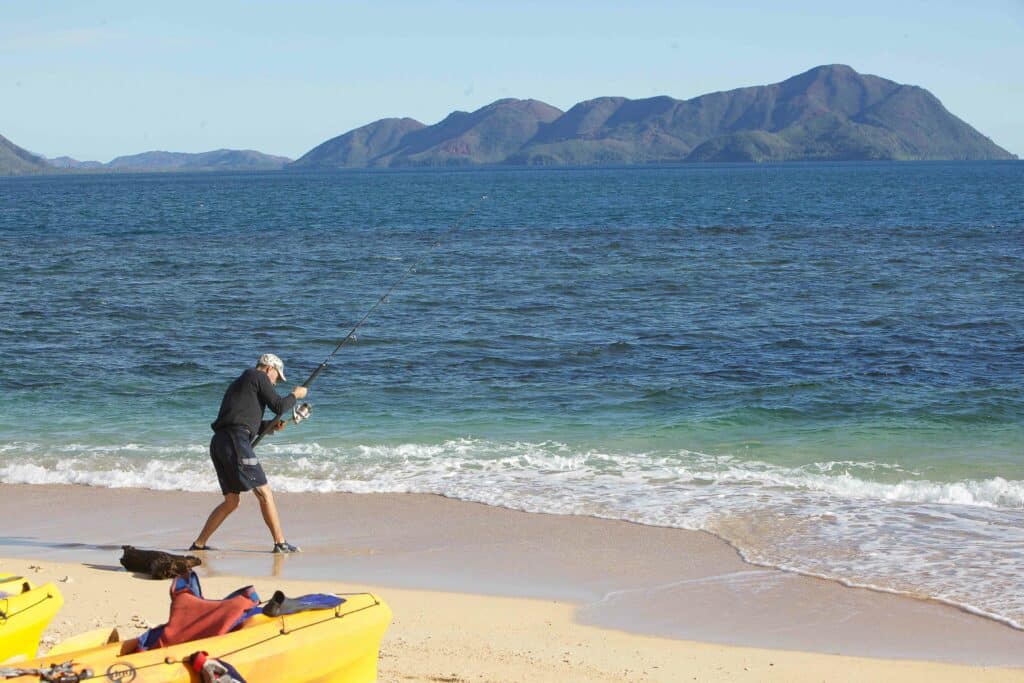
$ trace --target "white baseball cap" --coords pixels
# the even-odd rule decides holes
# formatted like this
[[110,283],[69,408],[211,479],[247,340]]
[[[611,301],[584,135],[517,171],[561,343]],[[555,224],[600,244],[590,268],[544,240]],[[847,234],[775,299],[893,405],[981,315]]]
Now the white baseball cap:
[[270,353],[265,353],[260,356],[257,363],[257,366],[266,366],[276,369],[282,381],[287,381],[284,372],[284,365],[282,360],[277,355]]

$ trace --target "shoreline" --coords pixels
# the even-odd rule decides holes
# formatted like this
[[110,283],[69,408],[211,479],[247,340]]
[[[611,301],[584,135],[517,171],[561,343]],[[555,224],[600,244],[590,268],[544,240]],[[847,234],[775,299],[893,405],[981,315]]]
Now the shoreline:
[[[199,571],[204,580],[243,576],[289,581],[343,581],[378,586],[385,600],[391,591],[473,596],[478,600],[554,601],[571,606],[569,620],[579,627],[675,642],[699,641],[708,647],[751,648],[976,665],[1024,667],[1024,633],[991,619],[939,602],[863,588],[848,587],[838,582],[745,563],[734,548],[711,534],[588,517],[527,513],[424,494],[277,494],[278,502],[288,539],[303,547],[304,553],[286,557],[270,555],[267,535],[251,495],[213,539]],[[6,485],[0,510],[19,520],[17,535],[0,537],[0,557],[29,557],[38,562],[86,563],[119,571],[120,544],[183,552],[219,496],[211,494],[58,485]]]
[[910,592],[842,579],[791,568],[778,567],[753,561],[747,558],[741,549],[727,539],[718,536],[712,532],[702,531],[698,533],[706,533],[726,544],[734,550],[743,562],[752,566],[832,583],[851,590],[862,590],[935,604],[954,609],[969,615],[993,622],[1024,634],[1024,628],[1011,619],[968,605],[929,595],[916,595]]

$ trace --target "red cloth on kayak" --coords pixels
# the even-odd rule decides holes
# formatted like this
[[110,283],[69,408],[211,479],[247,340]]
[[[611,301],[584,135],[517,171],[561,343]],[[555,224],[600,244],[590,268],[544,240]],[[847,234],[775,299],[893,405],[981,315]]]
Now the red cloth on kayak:
[[239,593],[223,600],[208,600],[197,596],[186,586],[176,591],[172,582],[170,615],[157,644],[159,648],[226,633],[236,625],[245,612],[259,603],[252,585],[242,589]]

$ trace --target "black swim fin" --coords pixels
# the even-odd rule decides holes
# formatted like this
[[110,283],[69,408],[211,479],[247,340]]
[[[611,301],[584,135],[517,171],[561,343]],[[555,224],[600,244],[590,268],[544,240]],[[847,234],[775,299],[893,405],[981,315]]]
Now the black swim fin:
[[310,594],[292,598],[286,597],[282,591],[276,591],[273,596],[262,609],[264,615],[272,617],[312,610],[335,608],[346,600],[335,595],[325,594]]

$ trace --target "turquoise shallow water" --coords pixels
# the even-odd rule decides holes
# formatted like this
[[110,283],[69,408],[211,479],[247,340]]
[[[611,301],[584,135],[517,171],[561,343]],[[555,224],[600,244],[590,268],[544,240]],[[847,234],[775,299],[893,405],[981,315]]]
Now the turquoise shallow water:
[[0,351],[8,418],[0,427],[0,475],[3,481],[214,490],[215,482],[204,450],[225,384],[266,349],[284,357],[292,380],[303,380],[385,289],[481,194],[491,196],[470,220],[436,249],[313,385],[314,418],[261,448],[274,486],[287,490],[425,491],[532,510],[581,513],[710,530],[730,540],[751,560],[846,581],[946,599],[1018,624],[1024,622],[1024,550],[1024,166],[1018,163],[731,166],[631,169],[302,174],[105,175],[0,179],[0,247],[13,257],[0,262]]

